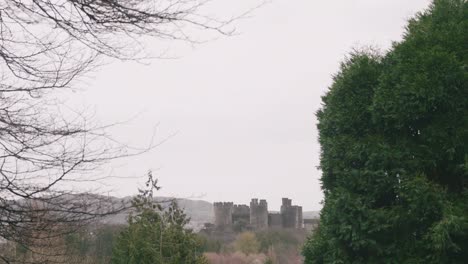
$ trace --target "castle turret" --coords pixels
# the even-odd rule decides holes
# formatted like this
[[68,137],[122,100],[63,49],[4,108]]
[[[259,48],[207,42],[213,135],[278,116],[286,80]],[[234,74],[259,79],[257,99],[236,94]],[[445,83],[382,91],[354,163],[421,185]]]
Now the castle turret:
[[232,202],[215,202],[213,205],[214,214],[215,218],[215,226],[219,228],[224,228],[233,226],[232,225],[232,221],[233,207],[234,207]]
[[282,201],[281,211],[283,226],[285,228],[302,228],[303,226],[303,222],[302,207],[300,206],[292,205],[292,200],[287,198],[283,198]]
[[250,225],[255,229],[264,229],[268,228],[268,206],[266,200],[260,200],[260,202],[256,199],[252,199],[250,205]]

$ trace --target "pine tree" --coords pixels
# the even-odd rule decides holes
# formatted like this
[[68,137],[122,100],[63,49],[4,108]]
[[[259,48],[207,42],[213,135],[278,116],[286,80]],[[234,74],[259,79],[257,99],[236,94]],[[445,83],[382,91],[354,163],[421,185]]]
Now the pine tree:
[[149,173],[149,179],[146,185],[150,190],[140,190],[140,194],[132,200],[132,204],[135,209],[135,213],[131,214],[128,219],[128,225],[118,237],[113,249],[112,264],[178,264],[182,263],[191,264],[203,264],[207,262],[201,252],[201,248],[200,241],[195,233],[185,227],[190,220],[183,211],[177,204],[175,200],[170,201],[168,207],[164,208],[160,202],[155,202],[153,195],[153,190],[159,188],[151,173]]

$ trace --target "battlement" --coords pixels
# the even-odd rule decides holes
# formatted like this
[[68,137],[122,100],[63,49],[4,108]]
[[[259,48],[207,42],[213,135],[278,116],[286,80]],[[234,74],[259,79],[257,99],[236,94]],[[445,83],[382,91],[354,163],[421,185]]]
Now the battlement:
[[240,215],[249,215],[250,211],[250,207],[247,205],[234,205],[233,212],[233,214]]
[[217,208],[224,207],[232,207],[234,206],[233,202],[214,202],[213,205],[215,207],[219,207]]
[[215,219],[215,226],[219,228],[223,228],[230,227],[232,224],[232,217],[234,205],[233,202],[215,202],[217,203],[213,203],[213,207]]
[[263,207],[267,206],[267,201],[265,199],[261,199],[260,202],[258,198],[254,198],[252,199],[251,200],[250,204],[251,208],[253,206],[263,206]]
[[263,199],[259,202],[257,198],[255,198],[251,200],[250,207],[250,225],[256,229],[264,229],[268,227],[268,206],[266,200]]
[[215,218],[215,226],[219,228],[233,228],[233,223],[248,223],[252,229],[259,230],[269,228],[303,228],[303,223],[302,206],[292,205],[292,200],[287,198],[282,198],[282,204],[280,209],[280,213],[268,214],[268,202],[264,199],[252,198],[249,206],[244,204],[238,205],[231,202],[217,202],[213,203],[213,207]]
[[280,211],[282,215],[283,221],[283,227],[288,228],[302,228],[303,224],[303,222],[302,207],[300,206],[292,205],[292,200],[287,198],[282,198],[282,205]]

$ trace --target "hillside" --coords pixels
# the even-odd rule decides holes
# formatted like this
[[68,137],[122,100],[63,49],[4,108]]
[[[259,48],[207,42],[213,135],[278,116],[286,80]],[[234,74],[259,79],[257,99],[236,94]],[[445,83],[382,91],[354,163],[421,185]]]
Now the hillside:
[[[177,199],[180,207],[184,209],[186,213],[191,219],[189,226],[191,228],[198,230],[203,227],[203,223],[214,223],[214,218],[213,207],[212,203],[202,200],[181,199]],[[128,210],[122,212],[118,214],[112,215],[104,218],[101,222],[107,224],[125,224],[127,216],[129,212]],[[319,218],[319,211],[303,211],[303,219]],[[163,205],[175,198],[168,197],[155,197],[155,200],[160,201]],[[125,203],[130,203],[131,197],[127,197],[121,198],[113,197],[116,203],[121,203],[122,201]]]
[[[184,209],[186,213],[191,219],[189,226],[191,228],[198,230],[202,227],[204,223],[213,222],[213,208],[212,204],[206,201],[200,200],[181,199],[177,199],[179,206]],[[108,224],[114,224],[116,225],[125,224],[127,217],[129,213],[129,209],[120,213],[113,215],[108,216],[101,220],[101,223]],[[129,204],[131,200],[131,197],[126,197],[122,198],[112,197],[115,203],[121,203],[122,201],[126,204]],[[155,200],[160,201],[163,205],[175,198],[167,197],[155,197]]]

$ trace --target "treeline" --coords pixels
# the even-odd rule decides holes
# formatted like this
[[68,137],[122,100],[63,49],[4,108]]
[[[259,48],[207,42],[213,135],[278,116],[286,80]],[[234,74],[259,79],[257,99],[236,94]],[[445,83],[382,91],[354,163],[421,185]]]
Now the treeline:
[[139,194],[132,199],[131,204],[132,210],[128,216],[127,225],[119,226],[103,225],[96,222],[90,225],[78,226],[64,224],[52,229],[35,229],[33,234],[28,235],[35,239],[34,244],[29,241],[17,241],[7,242],[2,245],[0,252],[2,256],[0,260],[6,263],[72,263],[103,264],[107,263],[118,264],[152,264],[156,263],[173,264],[206,264],[207,260],[203,255],[201,239],[192,230],[185,228],[190,220],[174,199],[164,202],[154,199],[153,192],[159,189],[157,182],[149,171],[145,189],[139,190]]
[[201,238],[203,251],[211,264],[222,264],[235,263],[240,264],[256,263],[287,264],[297,264],[302,263],[301,249],[307,235],[305,230],[287,229],[270,229],[261,231],[250,231],[239,233],[206,233],[202,232],[199,234]]
[[74,223],[56,225],[52,228],[35,228],[27,237],[34,238],[34,241],[10,241],[0,244],[0,263],[47,263],[124,264],[152,264],[156,263],[167,264],[226,264],[230,263],[243,264],[257,263],[280,264],[298,264],[302,263],[301,249],[306,237],[307,230],[303,229],[270,229],[255,231],[237,232],[233,230],[220,230],[207,227],[196,233],[187,227],[190,220],[174,199],[163,201],[154,198],[153,193],[160,188],[150,171],[145,189],[140,189],[139,194],[132,199],[126,225],[111,225],[96,221],[82,225]]
[[185,263],[202,264],[206,263],[215,264],[247,264],[252,263],[285,264],[302,264],[301,248],[306,238],[305,230],[282,229],[228,234],[226,239],[204,233],[196,233],[184,228],[189,219],[175,203],[170,204],[164,213],[147,202],[139,199],[139,209],[134,214],[129,216],[128,225],[116,225],[96,224],[71,232],[66,235],[50,239],[40,247],[28,248],[18,243],[5,243],[1,248],[3,254],[9,257],[15,263],[84,263],[88,264],[133,263],[163,263],[174,264]]
[[2,255],[9,259],[4,263],[47,263],[51,262],[60,263],[88,263],[86,264],[110,263],[112,257],[113,245],[114,242],[125,227],[126,226],[103,225],[79,230],[62,236],[58,236],[53,238],[49,238],[40,245],[32,247],[26,246],[22,244],[14,242],[7,242],[2,245],[1,250]]

